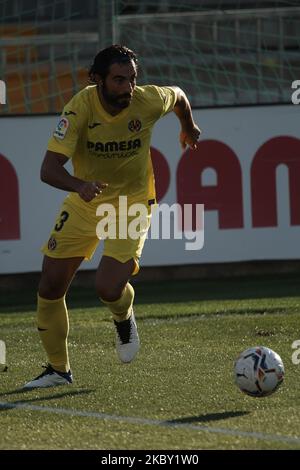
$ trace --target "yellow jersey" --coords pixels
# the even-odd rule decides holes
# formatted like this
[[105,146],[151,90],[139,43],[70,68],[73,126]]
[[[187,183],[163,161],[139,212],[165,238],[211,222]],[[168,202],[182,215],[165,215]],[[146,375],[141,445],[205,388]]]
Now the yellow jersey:
[[156,121],[174,108],[176,101],[176,92],[170,87],[160,87],[153,85],[139,86],[135,87],[130,105],[114,117],[104,110],[99,99],[96,84],[85,88],[75,95],[65,107],[53,135],[50,139],[48,145],[48,150],[62,154],[71,159],[75,176],[85,181],[93,181],[97,180],[109,184],[106,189],[89,203],[84,202],[77,193],[69,193],[69,200],[94,212],[100,203],[110,203],[117,206],[119,196],[127,196],[130,204],[137,202],[145,203],[155,200],[155,189],[154,178],[150,154],[150,142],[152,130]]

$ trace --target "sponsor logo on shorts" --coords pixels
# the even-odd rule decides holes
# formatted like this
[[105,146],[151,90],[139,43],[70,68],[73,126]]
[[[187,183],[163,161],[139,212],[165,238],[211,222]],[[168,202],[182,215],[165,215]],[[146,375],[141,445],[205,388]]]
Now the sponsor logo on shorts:
[[142,125],[140,120],[138,119],[133,119],[135,120],[131,120],[128,124],[128,129],[133,132],[137,132],[141,129]]
[[50,237],[49,241],[48,242],[48,249],[51,251],[55,250],[56,246],[57,246],[57,242],[55,238],[54,237]]
[[64,139],[68,128],[69,126],[69,121],[66,117],[62,117],[59,122],[54,132],[54,136],[60,139]]

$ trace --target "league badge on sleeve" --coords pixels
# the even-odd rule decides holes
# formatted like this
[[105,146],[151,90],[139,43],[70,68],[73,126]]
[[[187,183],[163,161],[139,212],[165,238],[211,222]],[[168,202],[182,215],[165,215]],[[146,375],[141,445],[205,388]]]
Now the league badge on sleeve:
[[60,139],[64,139],[68,128],[69,126],[69,121],[66,117],[62,117],[59,121],[56,128],[54,132],[54,136]]

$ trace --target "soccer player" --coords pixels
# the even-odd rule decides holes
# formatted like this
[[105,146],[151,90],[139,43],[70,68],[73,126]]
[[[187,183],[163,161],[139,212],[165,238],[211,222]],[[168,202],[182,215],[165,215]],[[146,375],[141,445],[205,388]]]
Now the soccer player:
[[[96,275],[96,291],[101,300],[111,311],[116,329],[116,349],[121,362],[130,363],[139,351],[139,338],[133,310],[134,290],[128,280],[139,271],[139,262],[151,217],[151,205],[155,203],[154,179],[150,153],[150,141],[152,129],[156,121],[170,111],[174,111],[181,123],[180,142],[184,149],[187,145],[195,149],[201,131],[194,122],[189,102],[184,92],[179,87],[136,86],[137,70],[137,58],[135,53],[125,46],[113,45],[97,53],[90,70],[89,75],[93,85],[88,86],[75,95],[65,107],[54,134],[50,139],[41,170],[41,181],[57,188],[70,192],[62,206],[48,241],[43,248],[44,258],[38,292],[37,315],[37,324],[40,337],[48,358],[48,364],[43,373],[24,385],[25,389],[48,387],[73,383],[69,362],[67,340],[69,327],[65,295],[77,269],[83,260],[90,260],[99,242],[96,230],[99,219],[96,213],[98,206],[111,203],[117,212],[119,196],[127,196],[127,204],[140,203],[147,207],[148,213],[146,228],[138,237],[109,237],[104,240],[104,250]],[[74,177],[64,167],[69,159],[73,163]]]

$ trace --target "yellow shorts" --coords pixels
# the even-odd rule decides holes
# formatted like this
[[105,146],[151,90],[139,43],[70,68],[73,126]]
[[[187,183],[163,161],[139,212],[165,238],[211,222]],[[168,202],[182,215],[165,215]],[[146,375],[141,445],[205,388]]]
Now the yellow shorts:
[[[67,198],[64,202],[57,218],[53,229],[47,242],[42,248],[42,252],[46,255],[53,258],[61,258],[82,257],[86,260],[91,260],[100,240],[97,234],[96,230],[101,218],[95,214],[86,211],[84,207],[79,207]],[[117,213],[115,225],[115,237],[103,239],[104,246],[103,255],[109,256],[123,263],[133,258],[136,265],[133,275],[139,271],[139,261],[151,221],[151,211],[148,209],[148,214],[143,224],[143,228],[138,238],[134,239],[130,237],[120,238],[120,234],[118,228],[120,220]],[[127,216],[125,221],[128,226],[136,217]],[[126,228],[123,223],[123,233]]]

